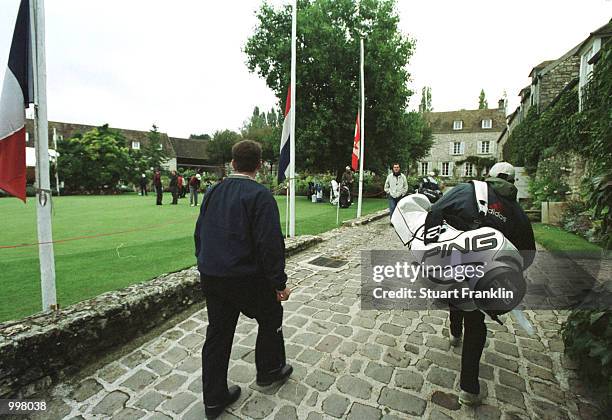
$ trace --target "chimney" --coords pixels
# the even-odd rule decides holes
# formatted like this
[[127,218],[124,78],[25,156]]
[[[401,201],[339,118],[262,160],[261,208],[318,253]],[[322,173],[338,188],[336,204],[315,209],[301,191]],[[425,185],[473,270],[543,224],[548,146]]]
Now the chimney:
[[499,99],[498,104],[498,109],[503,109],[501,110],[505,109],[505,99],[501,98],[503,99]]

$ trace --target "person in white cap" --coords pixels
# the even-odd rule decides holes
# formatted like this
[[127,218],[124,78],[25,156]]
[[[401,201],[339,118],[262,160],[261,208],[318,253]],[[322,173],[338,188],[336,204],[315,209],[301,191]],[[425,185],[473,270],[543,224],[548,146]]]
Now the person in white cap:
[[[501,232],[522,254],[525,269],[532,263],[535,255],[535,242],[531,223],[517,201],[517,189],[514,185],[515,177],[514,167],[506,162],[499,162],[492,167],[486,180],[488,197],[487,202],[488,210],[486,216],[479,213],[475,195],[475,186],[472,182],[459,184],[432,205],[425,226],[426,231],[441,225],[443,220],[455,228],[463,231],[472,230],[482,227],[491,227]],[[479,405],[484,397],[480,392],[479,378],[479,363],[486,340],[487,331],[485,323],[485,314],[478,310],[466,311],[450,306],[450,341],[452,346],[459,346],[463,337],[460,383],[461,391],[459,397],[460,403],[468,405]],[[434,237],[431,242],[437,242]]]
[[201,176],[198,172],[191,177],[189,181],[190,203],[190,207],[196,207],[198,204],[198,193],[200,189],[201,183]]

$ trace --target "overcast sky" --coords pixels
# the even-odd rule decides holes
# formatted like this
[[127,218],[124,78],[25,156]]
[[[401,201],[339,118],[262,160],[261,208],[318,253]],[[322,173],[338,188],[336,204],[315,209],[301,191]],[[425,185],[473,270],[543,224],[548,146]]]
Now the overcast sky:
[[[154,123],[172,136],[187,136],[192,133],[210,133],[220,129],[239,129],[256,104],[267,110],[276,104],[276,99],[263,80],[248,72],[242,47],[256,24],[254,13],[261,0],[87,0],[46,0],[48,94],[48,115],[53,120],[147,130]],[[612,15],[612,0],[398,0],[402,31],[417,41],[416,52],[409,66],[412,77],[410,86],[415,92],[411,102],[411,108],[417,108],[422,85],[431,86],[434,111],[477,108],[479,89],[484,88],[491,108],[496,105],[504,90],[508,92],[510,113],[517,104],[517,92],[529,82],[528,75],[532,67],[542,61],[559,57],[609,20]],[[4,72],[19,0],[0,0],[0,77]]]

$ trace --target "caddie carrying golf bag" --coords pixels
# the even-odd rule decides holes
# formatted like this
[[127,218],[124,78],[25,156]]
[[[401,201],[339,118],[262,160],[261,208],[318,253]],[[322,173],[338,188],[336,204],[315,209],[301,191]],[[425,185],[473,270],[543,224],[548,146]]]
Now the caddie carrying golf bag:
[[[428,268],[441,266],[448,267],[470,266],[479,268],[479,275],[466,276],[459,280],[454,270],[443,272],[434,270],[424,281],[431,290],[439,290],[468,289],[474,293],[469,293],[469,298],[460,298],[447,302],[462,310],[481,310],[499,322],[497,316],[513,310],[523,299],[526,289],[526,283],[523,275],[524,265],[522,256],[514,245],[498,230],[488,227],[483,227],[468,231],[460,231],[445,222],[426,231],[426,221],[431,205],[430,200],[423,194],[412,194],[400,200],[391,218],[391,222],[402,243],[409,248],[416,264],[423,264]],[[488,210],[487,183],[473,180],[475,188],[475,197],[480,215],[484,218]],[[497,290],[509,291],[502,299],[491,292]]]

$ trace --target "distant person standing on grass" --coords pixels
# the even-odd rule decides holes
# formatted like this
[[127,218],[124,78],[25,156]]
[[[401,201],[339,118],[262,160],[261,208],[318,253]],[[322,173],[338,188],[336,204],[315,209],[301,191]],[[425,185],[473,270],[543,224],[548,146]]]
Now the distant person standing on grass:
[[156,193],[156,204],[158,205],[162,205],[163,192],[163,188],[161,180],[161,175],[159,170],[155,170],[153,180],[153,185],[155,189]]
[[177,192],[178,198],[182,198],[183,194],[183,178],[182,174],[179,173],[177,177]]
[[145,174],[143,172],[139,181],[140,191],[140,195],[143,196],[149,195],[147,193],[147,179]]
[[227,373],[235,330],[240,313],[257,320],[259,325],[255,351],[256,381],[259,386],[267,386],[285,380],[291,375],[293,368],[286,363],[284,341],[282,330],[283,309],[280,302],[289,299],[290,291],[286,284],[284,242],[281,230],[279,212],[275,199],[267,188],[253,180],[261,165],[262,150],[258,143],[245,139],[232,147],[232,165],[235,172],[211,188],[204,197],[195,231],[195,246],[202,287],[206,300],[209,322],[202,352],[203,374],[203,394],[206,416],[213,419],[221,414],[225,408],[239,398],[241,389],[235,385],[228,388]]
[[194,207],[198,205],[198,195],[201,183],[201,176],[200,174],[196,174],[191,177],[189,182],[190,200],[190,206]]
[[406,176],[400,172],[400,167],[399,163],[394,163],[392,167],[392,173],[388,175],[384,187],[385,194],[387,193],[389,201],[389,207],[390,217],[391,217],[398,203],[406,194],[408,190],[408,184]]
[[172,205],[176,205],[178,202],[178,178],[177,173],[174,169],[171,173],[169,184],[169,188],[172,195]]

